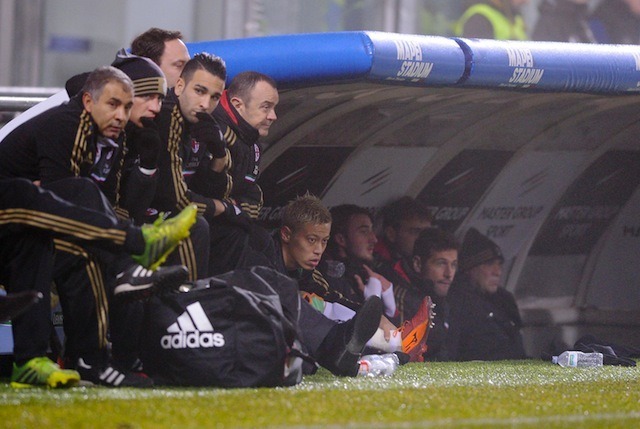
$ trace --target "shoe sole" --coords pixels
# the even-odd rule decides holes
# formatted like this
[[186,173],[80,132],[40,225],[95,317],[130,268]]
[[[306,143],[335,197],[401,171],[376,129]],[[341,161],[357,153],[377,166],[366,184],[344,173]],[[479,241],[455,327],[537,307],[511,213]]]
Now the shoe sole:
[[156,270],[159,267],[165,262],[168,257],[182,241],[190,236],[190,232],[191,228],[195,224],[197,216],[197,210],[192,217],[187,219],[188,226],[184,234],[180,236],[176,237],[177,241],[163,252],[148,268],[152,270]]
[[182,237],[179,237],[177,242],[173,245],[166,249],[148,268],[154,271],[158,269],[165,262],[168,257],[178,246],[183,240],[189,237],[189,234],[187,234]]
[[[378,328],[383,311],[383,304],[380,298],[374,296],[369,298],[357,312],[352,336],[345,348],[345,350],[338,359],[336,363],[337,368],[343,368],[338,375],[355,377],[358,373],[358,360],[367,342],[375,333]],[[350,368],[345,371],[344,368]]]
[[114,290],[114,296],[118,297],[118,299],[145,299],[157,293],[176,290],[180,285],[188,279],[188,272],[185,268],[168,275],[161,281],[144,285],[138,285],[136,286],[129,284],[118,285]]
[[30,384],[13,381],[10,384],[12,388],[18,389],[40,387],[48,386],[50,388],[69,388],[77,386],[80,381],[79,376],[72,375],[60,373],[55,373],[50,375],[45,384]]
[[411,356],[411,362],[423,362],[422,355],[427,351],[426,340],[433,323],[434,314],[433,309],[434,306],[430,297],[426,297],[424,301],[425,303],[427,315],[425,322],[421,323],[412,329],[402,340],[402,346],[403,352]]

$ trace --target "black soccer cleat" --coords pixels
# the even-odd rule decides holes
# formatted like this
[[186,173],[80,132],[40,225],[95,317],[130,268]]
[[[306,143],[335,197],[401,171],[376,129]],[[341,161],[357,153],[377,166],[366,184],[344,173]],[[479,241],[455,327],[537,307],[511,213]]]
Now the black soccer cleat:
[[90,384],[115,388],[120,387],[149,388],[153,387],[154,383],[152,379],[143,374],[130,372],[121,371],[110,365],[99,367],[95,365],[88,364],[83,358],[79,358],[76,367],[77,372],[80,374],[82,381]]
[[140,265],[133,265],[125,271],[121,273],[117,276],[117,284],[114,290],[114,295],[120,299],[125,299],[134,300],[147,298],[154,294],[162,292],[177,290],[184,281],[188,280],[188,271],[186,267],[179,265],[161,267],[154,271],[146,268]]
[[374,334],[378,328],[383,312],[383,304],[380,298],[376,296],[371,296],[364,303],[353,318],[346,322],[337,324],[329,333],[318,350],[318,362],[323,366],[331,371],[334,375],[355,377],[358,372],[358,361],[367,342]]

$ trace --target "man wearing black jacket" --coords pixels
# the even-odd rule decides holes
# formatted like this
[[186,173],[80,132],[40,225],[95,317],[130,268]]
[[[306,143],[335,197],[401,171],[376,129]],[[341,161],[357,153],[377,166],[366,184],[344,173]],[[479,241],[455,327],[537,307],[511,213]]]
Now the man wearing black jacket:
[[[225,86],[226,68],[223,59],[202,52],[187,62],[175,87],[170,90],[157,119],[161,143],[158,160],[157,183],[156,191],[149,212],[177,212],[193,202],[198,205],[200,215],[192,236],[206,237],[206,244],[198,245],[193,254],[198,256],[196,278],[205,278],[208,273],[209,250],[213,242],[210,238],[214,230],[223,229],[230,225],[241,225],[249,220],[234,203],[226,198],[230,184],[226,169],[229,158],[223,137],[211,113],[218,103]],[[206,231],[197,232],[199,224],[206,225]]]
[[[259,265],[267,266],[296,280],[301,294],[306,300],[299,299],[299,328],[302,335],[302,343],[319,364],[340,376],[356,376],[358,372],[358,360],[367,342],[375,333],[381,321],[383,307],[379,297],[373,296],[364,301],[355,314],[351,310],[350,319],[342,324],[323,316],[323,307],[327,304],[322,297],[329,288],[321,273],[315,269],[319,262],[328,240],[331,227],[331,215],[318,198],[306,194],[290,202],[284,210],[281,228],[271,236],[263,229],[256,225],[251,240],[237,265],[245,267]],[[303,291],[316,290],[318,295]]]
[[[122,65],[134,78],[136,84],[121,70],[109,66],[97,68],[85,78],[81,91],[66,103],[48,110],[24,123],[7,135],[0,145],[0,177],[21,177],[37,182],[73,203],[100,211],[109,216],[127,217],[127,211],[121,206],[121,167],[127,147],[123,130],[129,119],[133,104],[134,87],[155,93],[165,90],[164,76],[151,61],[138,57]],[[103,249],[82,246],[62,240],[56,240],[55,278],[61,297],[67,304],[65,315],[66,350],[71,366],[82,359],[85,376],[102,385],[100,374],[113,370],[108,363],[107,317],[108,311],[107,293],[112,287],[118,273],[123,272],[129,267],[129,261]],[[76,177],[90,178],[99,188],[99,192],[82,184]],[[157,261],[156,267],[164,261],[166,254]]]
[[460,361],[483,360],[522,359],[526,357],[520,330],[522,323],[517,305],[512,294],[500,285],[504,258],[500,249],[493,241],[472,227],[465,235],[459,257],[461,274],[457,276],[448,294],[450,309],[450,326],[446,343],[450,359]]

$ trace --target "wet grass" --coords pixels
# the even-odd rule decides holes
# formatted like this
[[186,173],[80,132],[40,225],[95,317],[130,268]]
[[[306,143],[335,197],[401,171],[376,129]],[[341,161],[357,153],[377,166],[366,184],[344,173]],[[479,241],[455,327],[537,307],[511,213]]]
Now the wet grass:
[[443,427],[447,428],[484,427],[588,427],[627,428],[640,426],[640,368],[606,367],[583,369],[562,368],[543,361],[410,364],[402,367],[390,378],[337,378],[322,370],[292,388],[258,389],[214,389],[157,388],[150,390],[92,388],[77,388],[66,390],[27,389],[13,390],[5,383],[0,385],[0,426],[4,428],[38,428],[55,427],[78,428],[203,428],[305,427],[330,428]]

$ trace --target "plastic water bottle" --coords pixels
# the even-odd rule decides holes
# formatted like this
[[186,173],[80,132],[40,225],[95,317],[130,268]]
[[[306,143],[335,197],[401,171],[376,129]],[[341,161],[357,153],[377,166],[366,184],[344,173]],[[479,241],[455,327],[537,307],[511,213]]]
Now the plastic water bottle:
[[393,353],[388,353],[386,354],[380,354],[366,355],[362,356],[359,362],[359,367],[358,376],[373,377],[384,376],[388,376],[393,374],[399,365],[399,357]]
[[579,351],[566,351],[557,356],[552,356],[552,363],[557,364],[563,367],[597,367],[603,365],[603,357],[602,353],[586,353]]

